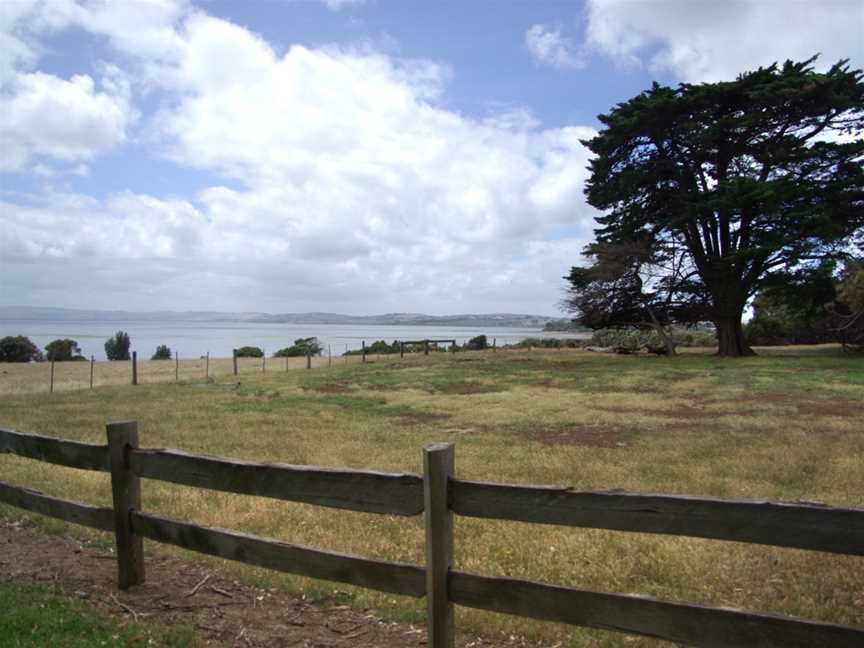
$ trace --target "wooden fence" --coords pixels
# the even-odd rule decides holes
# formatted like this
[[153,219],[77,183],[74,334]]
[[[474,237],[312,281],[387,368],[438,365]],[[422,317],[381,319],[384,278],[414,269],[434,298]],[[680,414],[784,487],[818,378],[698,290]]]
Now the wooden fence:
[[[434,444],[423,449],[424,475],[400,474],[250,462],[189,454],[171,449],[140,449],[136,422],[107,424],[107,445],[96,445],[0,429],[0,451],[65,466],[111,473],[113,507],[97,507],[44,495],[36,491],[0,482],[0,502],[71,522],[115,533],[119,588],[127,588],[145,581],[143,538],[275,570],[410,596],[427,598],[429,647],[442,648],[454,646],[453,604],[532,618],[646,636],[696,646],[727,646],[859,648],[864,645],[864,627],[854,627],[739,610],[670,602],[641,596],[604,593],[453,570],[453,515],[591,528],[709,538],[864,556],[864,509],[839,508],[813,504],[750,501],[614,492],[579,492],[566,488],[512,485],[467,481],[454,478],[454,447],[449,444]],[[141,511],[141,477],[204,488],[364,512],[405,516],[425,515],[426,566],[414,565],[341,554],[171,519]]]

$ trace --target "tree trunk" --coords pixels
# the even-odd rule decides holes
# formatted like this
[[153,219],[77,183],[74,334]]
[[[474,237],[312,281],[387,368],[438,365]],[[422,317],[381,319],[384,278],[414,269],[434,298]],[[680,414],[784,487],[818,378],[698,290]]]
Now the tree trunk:
[[739,313],[738,318],[725,318],[715,322],[717,329],[718,340],[719,344],[718,355],[728,357],[739,357],[755,355],[755,352],[750,348],[745,339]]

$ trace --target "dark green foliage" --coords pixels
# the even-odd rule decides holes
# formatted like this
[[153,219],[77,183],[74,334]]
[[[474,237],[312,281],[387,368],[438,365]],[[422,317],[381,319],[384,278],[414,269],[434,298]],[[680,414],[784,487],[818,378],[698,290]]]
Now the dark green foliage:
[[[632,351],[646,349],[659,354],[666,343],[655,331],[649,330],[613,328],[595,330],[592,335],[591,344],[603,347],[612,347]],[[676,346],[685,347],[716,347],[716,334],[712,331],[702,328],[686,328],[676,327],[669,330],[668,334],[673,340]]]
[[[400,353],[400,345],[399,341],[395,341],[390,345],[384,340],[374,341],[371,345],[366,345],[366,354],[396,354]],[[346,351],[343,355],[362,355],[363,348]],[[405,345],[405,353],[412,352],[416,347],[422,350],[422,345]]]
[[24,336],[6,336],[0,340],[0,362],[8,362],[23,363],[41,360],[42,354],[33,342]]
[[489,348],[488,340],[486,335],[480,335],[470,339],[463,347],[467,350],[484,350]]
[[307,355],[307,353],[316,356],[321,354],[322,349],[316,337],[303,338],[296,339],[291,347],[284,348],[274,353],[272,357],[302,357]]
[[104,346],[107,359],[113,361],[123,361],[130,360],[130,351],[131,341],[128,333],[121,331],[117,331],[114,336],[110,338],[106,341]]
[[[707,320],[717,326],[720,355],[750,354],[741,325],[742,310],[773,274],[795,272],[805,265],[843,254],[850,241],[864,226],[864,138],[842,143],[828,134],[860,134],[864,126],[864,74],[841,61],[825,73],[815,73],[811,60],[758,69],[729,82],[679,85],[676,89],[657,85],[599,117],[605,128],[585,145],[593,152],[586,192],[589,204],[605,212],[597,219],[596,242],[585,251],[596,263],[589,269],[575,268],[569,277],[576,314],[590,318],[606,309],[626,320],[688,323]],[[582,307],[587,295],[589,308]]]
[[516,343],[506,345],[502,348],[513,349],[546,348],[581,348],[584,344],[583,340],[567,338],[527,338]]
[[151,358],[153,360],[170,360],[172,356],[172,353],[170,349],[167,345],[159,345],[154,353]]
[[252,346],[244,346],[237,349],[236,352],[236,357],[245,357],[260,358],[264,356],[264,352],[261,348]]
[[49,361],[71,361],[73,360],[82,361],[86,359],[81,356],[81,351],[76,341],[71,339],[58,339],[49,343],[45,348],[45,358]]

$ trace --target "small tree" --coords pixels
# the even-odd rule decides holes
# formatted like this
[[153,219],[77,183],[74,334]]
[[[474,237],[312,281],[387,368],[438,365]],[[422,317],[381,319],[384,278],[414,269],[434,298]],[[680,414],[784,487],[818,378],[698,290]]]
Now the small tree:
[[308,353],[316,356],[321,354],[322,349],[316,337],[311,337],[307,338],[300,338],[295,340],[292,346],[281,349],[273,354],[276,357],[300,357],[304,356]]
[[153,360],[170,360],[172,356],[171,349],[166,345],[159,345],[154,353],[151,358]]
[[470,339],[466,344],[465,347],[468,350],[484,350],[488,348],[488,341],[486,335],[480,335]]
[[261,348],[252,346],[244,346],[237,349],[236,352],[237,357],[245,357],[260,358],[264,356],[264,352]]
[[128,333],[121,331],[117,331],[114,336],[108,339],[105,343],[105,347],[106,357],[110,360],[125,361],[130,359],[130,351],[131,341]]
[[37,346],[28,338],[24,336],[6,336],[0,340],[0,362],[19,363],[24,363],[41,360],[42,355]]
[[80,348],[75,340],[69,339],[58,339],[49,343],[45,348],[45,356],[48,361],[70,361],[78,359],[83,359]]

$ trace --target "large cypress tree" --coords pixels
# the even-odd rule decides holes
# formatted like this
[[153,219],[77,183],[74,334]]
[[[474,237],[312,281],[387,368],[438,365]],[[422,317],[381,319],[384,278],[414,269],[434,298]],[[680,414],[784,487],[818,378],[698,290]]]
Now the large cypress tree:
[[[803,62],[788,62],[743,74],[732,82],[681,84],[676,89],[657,85],[599,117],[605,128],[585,145],[594,153],[585,192],[589,203],[604,212],[595,231],[596,241],[585,251],[596,260],[598,249],[639,248],[641,257],[649,259],[670,250],[684,254],[675,271],[685,282],[666,276],[666,287],[675,282],[675,303],[687,304],[687,309],[667,309],[667,316],[685,322],[696,317],[714,322],[718,332],[720,355],[737,356],[752,353],[744,339],[741,322],[744,307],[766,280],[843,252],[864,225],[864,82],[864,74],[841,61],[822,74],[813,70],[814,58]],[[592,274],[580,268],[571,277],[571,302],[589,294]],[[641,295],[664,287],[664,277],[655,277],[640,287]],[[619,264],[632,274],[633,264]],[[609,283],[608,273],[599,273]]]

